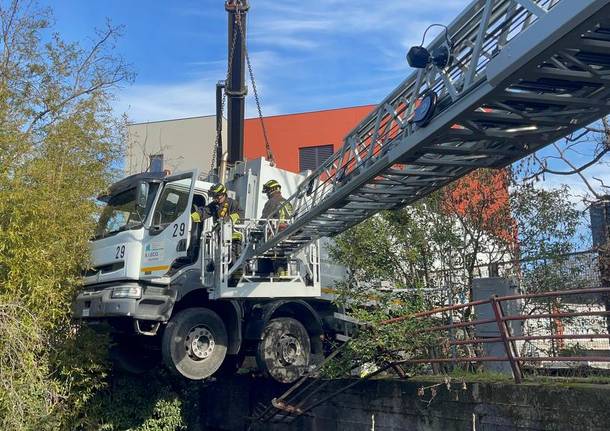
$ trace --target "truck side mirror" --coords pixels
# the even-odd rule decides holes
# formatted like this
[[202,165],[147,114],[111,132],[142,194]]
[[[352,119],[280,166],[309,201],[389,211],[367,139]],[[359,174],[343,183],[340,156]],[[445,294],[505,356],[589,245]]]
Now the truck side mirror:
[[140,182],[137,187],[136,202],[137,207],[141,209],[145,209],[147,204],[148,195],[149,189],[149,184],[146,182]]

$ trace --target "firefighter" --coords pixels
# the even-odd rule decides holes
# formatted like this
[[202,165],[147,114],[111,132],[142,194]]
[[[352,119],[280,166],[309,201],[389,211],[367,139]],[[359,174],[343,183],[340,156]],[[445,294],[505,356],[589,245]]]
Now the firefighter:
[[[208,205],[203,208],[198,208],[197,212],[200,216],[202,221],[212,216],[215,222],[220,220],[226,222],[230,220],[233,224],[237,224],[242,217],[242,213],[237,201],[227,196],[227,189],[221,182],[212,186],[209,193],[210,196],[213,200]],[[241,238],[240,234],[234,232],[233,239],[237,237]]]
[[268,199],[262,211],[262,218],[266,218],[279,219],[280,223],[285,222],[291,218],[293,214],[293,207],[282,195],[281,190],[281,186],[277,181],[272,179],[266,182],[263,186],[263,192],[267,195]]
[[[227,188],[221,183],[217,183],[210,188],[209,195],[212,199],[210,203],[204,207],[198,207],[191,215],[192,220],[196,223],[198,218],[200,222],[212,216],[215,222],[221,221],[226,222],[231,221],[234,225],[240,222],[242,216],[242,212],[237,201],[227,196]],[[233,229],[232,236],[232,256],[231,260],[233,263],[238,256],[241,248],[242,234]],[[234,284],[240,273],[236,270],[228,284]],[[213,265],[209,271],[213,270]]]
[[[278,230],[281,231],[287,228],[287,221],[293,216],[293,207],[282,195],[281,190],[281,186],[278,181],[272,179],[266,182],[263,186],[263,192],[267,195],[268,199],[262,211],[262,218],[267,219],[279,219]],[[262,273],[273,273],[280,276],[287,276],[286,270],[288,263],[287,259],[260,259],[259,264]]]
[[[204,207],[198,207],[191,215],[193,222],[200,222],[212,216],[215,222],[221,221],[226,222],[230,221],[234,224],[239,223],[242,217],[242,212],[237,201],[227,196],[227,189],[221,182],[212,186],[209,192],[210,197],[214,200]],[[233,229],[232,237],[233,243],[242,241],[242,234]]]

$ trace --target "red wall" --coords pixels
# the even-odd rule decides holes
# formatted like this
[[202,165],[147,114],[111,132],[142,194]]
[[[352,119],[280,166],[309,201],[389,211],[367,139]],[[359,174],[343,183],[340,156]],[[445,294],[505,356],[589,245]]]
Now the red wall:
[[[336,152],[341,147],[344,137],[370,112],[374,109],[375,105],[362,106],[313,112],[265,117],[265,126],[272,152],[278,167],[295,172],[299,172],[299,148],[332,144]],[[244,152],[247,159],[255,159],[266,155],[264,140],[259,118],[252,118],[245,121]]]

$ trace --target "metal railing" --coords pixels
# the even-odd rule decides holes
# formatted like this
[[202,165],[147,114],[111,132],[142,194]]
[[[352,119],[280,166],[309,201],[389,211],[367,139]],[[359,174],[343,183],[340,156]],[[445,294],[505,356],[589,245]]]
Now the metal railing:
[[[537,319],[569,319],[594,316],[609,316],[610,312],[605,310],[583,311],[579,312],[563,311],[530,314],[516,313],[509,314],[505,310],[505,305],[510,302],[529,300],[537,301],[562,299],[576,295],[610,295],[610,288],[589,288],[581,289],[501,296],[493,296],[486,300],[473,301],[468,303],[441,307],[431,310],[397,317],[380,322],[381,326],[395,325],[407,321],[431,319],[432,324],[425,326],[411,334],[414,337],[425,334],[440,334],[434,341],[436,345],[444,345],[447,349],[447,357],[409,357],[410,352],[383,352],[405,354],[405,359],[385,360],[373,371],[338,388],[331,386],[333,379],[323,379],[320,371],[329,363],[342,355],[349,345],[349,341],[336,349],[314,370],[303,377],[281,395],[273,399],[269,405],[260,404],[255,410],[251,421],[256,422],[290,422],[295,418],[301,416],[365,380],[387,373],[395,374],[400,378],[407,378],[404,366],[423,364],[447,364],[472,363],[509,362],[515,383],[521,383],[524,379],[524,365],[546,362],[568,362],[580,364],[591,362],[610,363],[610,355],[588,356],[571,355],[539,356],[525,356],[518,351],[517,343],[542,340],[584,340],[597,339],[610,340],[609,333],[567,334],[552,333],[540,335],[514,335],[509,322]],[[491,306],[494,317],[446,324],[438,324],[438,317],[456,310],[474,309],[483,306]],[[504,355],[486,355],[479,352],[473,355],[449,355],[450,348],[461,346],[478,346],[495,342],[504,347]],[[494,336],[478,336],[461,339],[457,339],[449,333],[455,329],[474,328],[495,323],[498,334]],[[362,360],[355,359],[347,372],[352,372],[363,365]]]
[[[527,356],[520,353],[516,342],[560,340],[590,340],[599,339],[610,340],[610,334],[593,333],[579,334],[550,333],[538,335],[514,335],[509,322],[523,322],[536,319],[548,319],[558,324],[563,320],[584,317],[603,317],[610,316],[610,312],[605,310],[569,311],[560,311],[508,314],[503,305],[511,301],[562,299],[573,296],[598,295],[610,295],[610,288],[591,288],[502,296],[494,296],[489,299],[444,307],[387,320],[380,324],[391,325],[410,319],[433,319],[445,313],[485,306],[490,306],[493,311],[493,318],[471,320],[426,327],[419,332],[440,335],[436,341],[447,348],[448,357],[450,348],[454,346],[473,346],[499,342],[504,347],[504,356],[489,356],[480,351],[475,354],[458,355],[454,354],[450,357],[406,358],[395,362],[398,364],[425,364],[495,362],[509,362],[515,382],[520,383],[523,379],[523,364],[545,362],[583,363],[595,362],[610,363],[610,356],[563,356],[559,354],[544,356]],[[465,336],[463,340],[450,335],[450,331],[470,329],[476,334],[478,327],[496,323],[497,336]],[[445,331],[449,333],[444,338],[441,334]]]

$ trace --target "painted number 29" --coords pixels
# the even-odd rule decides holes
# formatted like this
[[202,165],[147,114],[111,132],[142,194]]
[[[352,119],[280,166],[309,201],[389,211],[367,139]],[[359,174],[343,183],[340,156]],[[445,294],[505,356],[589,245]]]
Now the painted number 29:
[[116,248],[116,252],[115,257],[116,259],[123,258],[124,258],[125,254],[125,245],[121,245],[123,246],[117,246]]
[[173,227],[174,231],[173,232],[173,237],[183,236],[185,232],[185,223],[180,223],[182,224],[174,224]]

